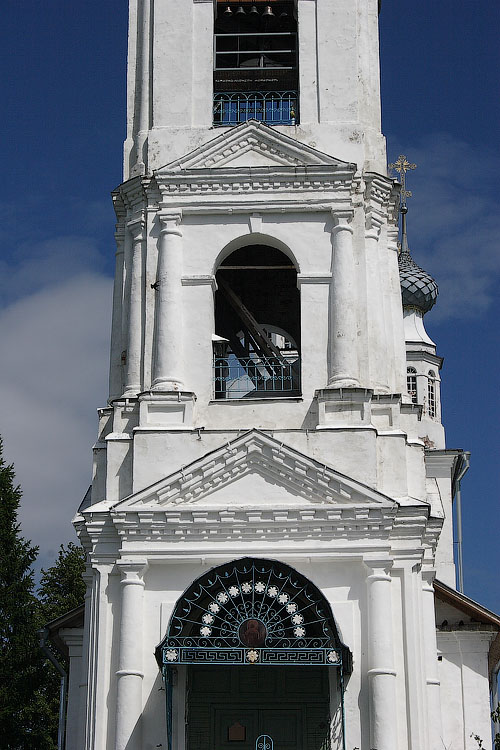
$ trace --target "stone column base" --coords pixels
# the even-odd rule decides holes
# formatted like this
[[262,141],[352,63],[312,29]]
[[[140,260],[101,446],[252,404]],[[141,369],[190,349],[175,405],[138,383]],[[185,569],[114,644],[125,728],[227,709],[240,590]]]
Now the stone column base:
[[188,429],[193,427],[194,404],[196,399],[194,392],[178,391],[155,391],[144,392],[139,395],[139,424],[140,428],[167,429]]

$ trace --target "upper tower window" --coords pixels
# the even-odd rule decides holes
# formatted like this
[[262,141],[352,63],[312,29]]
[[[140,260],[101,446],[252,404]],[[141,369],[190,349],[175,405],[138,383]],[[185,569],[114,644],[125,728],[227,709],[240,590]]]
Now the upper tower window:
[[297,26],[294,0],[243,0],[239,3],[229,3],[218,0],[216,6],[214,49],[214,124],[225,126],[238,124],[249,119],[256,119],[268,124],[295,125],[298,117],[298,73]]
[[436,375],[434,371],[430,370],[428,374],[428,413],[431,418],[436,418],[436,400],[435,385]]
[[415,367],[407,367],[407,389],[408,393],[411,398],[412,403],[417,403],[417,373]]

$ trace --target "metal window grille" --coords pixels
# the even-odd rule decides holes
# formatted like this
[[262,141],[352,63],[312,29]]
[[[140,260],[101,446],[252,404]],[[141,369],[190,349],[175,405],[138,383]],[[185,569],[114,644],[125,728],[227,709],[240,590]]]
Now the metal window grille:
[[226,357],[214,356],[213,371],[214,393],[216,399],[234,399],[246,397],[257,397],[290,396],[299,393],[300,385],[300,359],[297,355],[287,360],[261,357],[255,354],[247,358],[236,357],[233,353]]
[[272,125],[294,125],[297,121],[297,110],[298,100],[296,91],[286,91],[280,92],[276,91],[262,92],[250,91],[252,92],[219,92],[214,95],[214,126],[232,126],[253,119]]
[[407,391],[411,398],[412,403],[418,403],[417,398],[417,384],[416,369],[410,366],[407,370]]
[[254,33],[243,33],[239,32],[227,33],[219,33],[214,35],[214,71],[226,70],[237,71],[243,74],[255,70],[270,69],[274,71],[289,70],[297,70],[297,34],[293,32],[260,32]]

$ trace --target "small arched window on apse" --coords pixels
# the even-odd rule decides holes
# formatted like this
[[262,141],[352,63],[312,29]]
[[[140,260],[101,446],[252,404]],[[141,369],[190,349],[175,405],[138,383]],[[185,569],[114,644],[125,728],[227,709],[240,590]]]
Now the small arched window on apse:
[[428,374],[428,415],[432,418],[436,418],[436,374],[434,370],[430,370]]
[[291,397],[300,395],[300,298],[297,286],[297,270],[290,258],[278,249],[265,245],[249,245],[238,249],[223,260],[216,273],[214,365],[214,394],[216,399],[261,398]]
[[417,373],[415,367],[407,367],[407,389],[408,393],[411,398],[411,402],[415,404],[418,403],[417,398]]

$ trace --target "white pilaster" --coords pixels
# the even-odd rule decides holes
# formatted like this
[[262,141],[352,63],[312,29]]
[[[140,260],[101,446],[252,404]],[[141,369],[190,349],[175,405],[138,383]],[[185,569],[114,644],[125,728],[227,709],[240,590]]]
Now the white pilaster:
[[115,255],[115,272],[113,294],[111,346],[110,359],[109,395],[110,401],[121,396],[123,387],[122,378],[122,367],[121,356],[123,348],[122,333],[123,279],[124,281],[124,260],[125,228],[122,224],[117,227],[115,235],[117,249]]
[[367,298],[368,304],[368,336],[370,357],[369,361],[370,385],[379,391],[387,392],[389,388],[387,373],[387,348],[384,324],[384,311],[381,287],[379,253],[379,241],[382,219],[371,212],[366,217],[365,238]]
[[147,167],[147,138],[150,125],[150,56],[151,0],[140,0],[138,7],[137,47],[138,45],[137,64],[138,74],[136,80],[139,88],[136,103],[137,108],[136,115],[137,129],[136,140],[136,161],[131,174],[145,174]]
[[347,213],[342,214],[334,213],[332,279],[330,293],[330,374],[328,386],[333,388],[350,387],[355,387],[359,385],[359,370],[357,348],[356,325],[356,284],[354,263],[352,213]]
[[428,744],[429,750],[441,750],[444,746],[441,713],[440,682],[438,670],[436,629],[433,581],[436,574],[432,571],[422,573],[422,595],[425,660],[426,692],[428,736]]
[[143,250],[145,236],[145,223],[143,218],[131,220],[127,225],[132,237],[132,251],[131,255],[129,289],[127,328],[126,372],[124,397],[134,397],[141,389],[141,362],[143,331],[142,310],[142,301],[143,297],[142,286]]
[[319,119],[318,112],[318,95],[317,91],[318,75],[318,54],[317,45],[311,43],[311,39],[317,39],[316,10],[316,3],[311,0],[298,0],[297,6],[299,35],[298,40],[299,47],[300,105],[300,117],[302,123],[318,123]]
[[142,711],[142,686],[143,676],[142,649],[143,590],[144,586],[143,575],[147,567],[146,560],[117,562],[122,574],[122,582],[119,657],[119,668],[117,672],[116,731],[115,750],[142,750],[140,722]]
[[59,631],[59,635],[62,639],[68,648],[69,654],[69,671],[68,692],[67,715],[66,722],[67,730],[66,735],[65,750],[80,750],[81,746],[81,741],[79,735],[78,728],[80,708],[79,703],[79,691],[82,680],[82,658],[83,628],[71,628]]
[[422,584],[420,571],[412,559],[402,564],[403,635],[406,647],[404,652],[407,708],[407,725],[410,750],[419,750],[427,745],[425,714],[426,673],[425,654],[425,647],[423,641],[423,624],[421,598],[422,594]]
[[397,750],[397,718],[395,714],[396,698],[396,671],[394,665],[392,622],[391,577],[389,571],[390,563],[369,561],[370,573],[367,578],[368,592],[368,649],[370,700],[370,747],[382,750]]
[[82,653],[82,667],[83,677],[79,696],[80,716],[77,732],[79,741],[84,750],[95,750],[95,689],[97,666],[97,651],[96,636],[99,611],[99,572],[88,567],[82,577],[86,584],[84,619],[84,637]]
[[402,309],[401,292],[398,262],[398,248],[397,244],[398,230],[397,225],[388,225],[387,230],[387,253],[385,253],[381,267],[384,278],[384,317],[389,344],[392,338],[392,346],[388,347],[391,364],[391,375],[392,381],[390,388],[392,392],[403,394],[403,401],[409,402],[406,389],[406,355]]
[[160,213],[159,218],[161,223],[157,283],[155,355],[153,375],[153,390],[168,391],[179,391],[184,388],[181,375],[183,338],[182,310],[182,232],[180,228],[181,213]]

